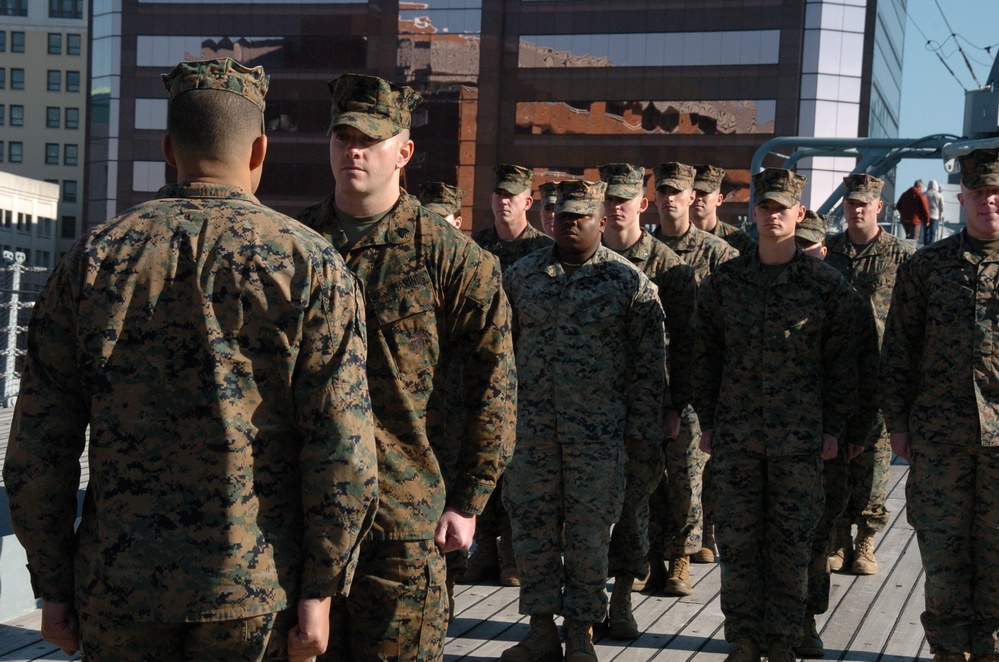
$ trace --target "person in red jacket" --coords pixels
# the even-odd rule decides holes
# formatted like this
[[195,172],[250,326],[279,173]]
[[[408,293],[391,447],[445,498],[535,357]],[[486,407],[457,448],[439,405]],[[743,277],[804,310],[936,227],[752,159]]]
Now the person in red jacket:
[[902,224],[905,230],[906,239],[916,239],[916,226],[929,223],[929,206],[927,198],[923,191],[923,180],[915,180],[914,185],[902,193],[896,204],[896,208],[899,213]]

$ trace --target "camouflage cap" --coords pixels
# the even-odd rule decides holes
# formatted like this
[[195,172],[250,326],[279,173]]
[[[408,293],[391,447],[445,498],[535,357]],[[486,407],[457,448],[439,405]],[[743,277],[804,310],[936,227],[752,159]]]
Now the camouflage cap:
[[677,162],[670,162],[657,165],[654,170],[655,184],[656,189],[666,186],[679,190],[692,189],[696,171],[692,166]]
[[539,188],[540,204],[542,208],[546,207],[549,205],[554,205],[557,203],[558,195],[557,190],[558,186],[558,182],[550,181],[541,184]]
[[181,62],[168,74],[162,74],[162,79],[171,99],[185,92],[196,90],[219,90],[235,93],[254,103],[263,114],[265,107],[265,98],[269,85],[269,77],[261,66],[249,68],[230,58]]
[[465,194],[464,190],[459,187],[446,184],[442,182],[431,182],[420,184],[417,196],[423,206],[443,217],[453,214],[457,215],[460,211],[462,200]]
[[880,199],[880,195],[884,184],[883,180],[864,173],[855,173],[844,178],[844,200],[855,200],[866,203],[874,202]]
[[565,213],[584,215],[590,215],[601,206],[604,201],[607,184],[602,181],[594,182],[583,180],[567,180],[558,183],[558,199],[555,210],[556,214]]
[[701,164],[703,165],[695,165],[695,177],[693,187],[696,190],[708,193],[720,191],[722,182],[725,175],[725,170],[717,166]]
[[516,165],[506,164],[502,164],[494,167],[493,191],[501,189],[515,195],[530,189],[534,174],[532,170]]
[[344,125],[354,127],[373,139],[382,140],[393,136],[412,125],[412,111],[422,102],[422,97],[409,87],[397,85],[378,77],[356,74],[344,74],[328,83],[332,98],[330,133],[334,127]]
[[645,168],[625,163],[613,163],[603,165],[598,168],[601,180],[607,184],[605,195],[627,200],[633,199],[642,195],[645,189],[644,178]]
[[960,164],[962,185],[967,189],[976,189],[991,186],[999,186],[999,149],[979,149],[958,158]]
[[827,230],[826,225],[822,217],[812,210],[806,210],[804,219],[796,226],[795,233],[795,237],[799,237],[807,241],[811,244],[824,242]]
[[752,176],[754,191],[753,205],[757,205],[766,200],[774,200],[785,207],[792,207],[800,202],[802,190],[807,179],[803,176],[786,169],[768,168]]

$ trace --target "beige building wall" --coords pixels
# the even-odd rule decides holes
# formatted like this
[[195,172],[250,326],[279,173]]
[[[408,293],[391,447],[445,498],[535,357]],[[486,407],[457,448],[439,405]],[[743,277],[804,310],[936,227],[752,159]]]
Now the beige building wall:
[[25,254],[25,265],[51,267],[56,257],[58,241],[56,235],[56,222],[59,206],[60,191],[57,185],[0,171],[0,256],[7,252]]
[[87,104],[87,0],[6,0],[8,12],[0,17],[0,68],[3,72],[3,85],[0,91],[2,160],[0,171],[58,184],[60,189],[55,231],[56,250],[48,255],[48,263],[41,261],[44,256],[33,252],[27,264],[52,267],[80,233],[83,219],[84,163]]

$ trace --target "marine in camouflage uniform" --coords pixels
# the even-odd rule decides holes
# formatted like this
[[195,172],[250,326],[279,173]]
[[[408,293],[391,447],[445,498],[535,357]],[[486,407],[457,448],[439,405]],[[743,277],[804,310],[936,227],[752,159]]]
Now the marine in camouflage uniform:
[[554,227],[555,205],[557,201],[557,182],[553,181],[543,182],[539,187],[539,211],[542,227],[546,235],[550,236],[554,236]]
[[461,229],[463,220],[461,216],[461,202],[466,192],[461,188],[441,182],[430,182],[419,185],[417,197],[422,205],[427,209],[436,213],[457,229]]
[[[866,174],[854,174],[844,178],[844,208],[848,230],[830,238],[826,262],[841,272],[869,302],[874,314],[880,343],[894,285],[897,268],[912,255],[913,249],[908,243],[881,229],[877,224],[877,215],[883,207],[880,195],[884,181]],[[859,574],[873,574],[878,570],[874,551],[874,536],[888,525],[889,514],[885,507],[891,452],[883,419],[879,410],[863,444],[864,451],[850,462],[851,494],[847,509],[837,522],[834,549],[830,562],[834,570],[843,569]],[[851,526],[855,523],[858,530],[855,546],[851,540]]]
[[[68,653],[80,645],[87,660],[210,659],[214,660],[305,659],[326,647],[325,635],[309,650],[296,650],[298,635],[328,620],[329,597],[348,591],[361,537],[371,522],[376,501],[375,449],[366,377],[363,306],[358,286],[341,259],[317,233],[259,203],[253,194],[265,153],[262,118],[268,79],[262,70],[226,59],[181,63],[163,79],[171,96],[165,154],[182,183],[162,187],[155,200],[136,206],[82,236],[60,262],[35,305],[28,335],[28,352],[3,472],[15,531],[26,550],[34,589],[43,602],[43,633]],[[76,499],[88,425],[90,473],[79,530],[74,534]],[[208,118],[225,122],[225,136],[206,128]],[[80,637],[67,622],[74,607],[79,613]],[[201,172],[211,158],[211,183]]]
[[[650,572],[649,500],[664,477],[664,467],[668,478],[666,506],[670,509],[663,517],[669,524],[668,529],[675,537],[686,538],[700,523],[700,494],[695,490],[700,484],[699,464],[675,440],[679,433],[680,415],[690,401],[690,381],[693,359],[693,317],[696,304],[696,284],[692,269],[667,247],[642,229],[639,216],[649,205],[645,196],[644,167],[621,163],[600,166],[601,180],[607,183],[606,201],[607,225],[604,234],[604,244],[627,259],[657,285],[664,310],[672,377],[669,390],[663,400],[663,417],[667,440],[664,448],[636,441],[629,442],[626,489],[622,515],[613,530],[609,554],[609,572],[615,579],[609,612],[610,634],[613,638],[634,639],[640,634],[631,607],[631,592],[636,580],[644,581]],[[689,467],[696,467],[692,476]],[[660,550],[667,546],[663,540]],[[704,455],[696,450],[698,458]]]
[[[513,448],[516,382],[509,322],[510,313],[496,261],[399,188],[400,173],[415,149],[408,133],[412,110],[421,100],[414,91],[375,77],[347,74],[329,83],[333,98],[330,155],[336,185],[334,193],[298,216],[330,241],[364,286],[368,337],[368,373],[378,453],[379,506],[373,527],[363,542],[353,593],[337,610],[327,659],[383,659],[436,660],[442,658],[447,615],[444,560],[440,554],[470,546],[475,516],[481,512]],[[451,360],[461,363],[466,418],[453,488],[446,491],[441,466],[430,440],[444,439],[446,380]]]
[[[535,251],[553,245],[553,240],[529,224],[526,213],[532,204],[531,191],[533,172],[529,169],[518,165],[505,164],[494,167],[493,192],[490,198],[495,224],[472,233],[472,238],[478,245],[499,258],[503,272],[521,258]],[[520,581],[511,541],[510,519],[503,505],[501,496],[502,476],[499,487],[494,492],[477,522],[475,537],[475,547],[469,560],[467,571],[457,580],[461,583],[474,583],[498,578],[503,585],[518,586]]]
[[721,605],[725,618],[725,638],[734,644],[728,662],[760,660],[760,644],[767,641],[772,662],[794,661],[793,647],[801,640],[812,534],[823,510],[822,460],[836,456],[837,444],[856,405],[855,310],[849,284],[835,270],[796,249],[793,230],[805,213],[799,201],[805,178],[786,170],[768,169],[754,176],[754,216],[761,235],[758,251],[721,265],[700,286],[697,326],[698,354],[694,399],[703,427],[702,450],[712,452],[713,477],[719,508],[716,513],[717,535],[721,558]]
[[[808,591],[802,637],[795,649],[797,655],[807,657],[822,657],[825,651],[815,623],[815,615],[827,612],[831,579],[828,558],[830,551],[834,523],[846,508],[850,492],[849,460],[862,450],[877,411],[878,385],[878,338],[870,303],[854,290],[852,296],[856,312],[857,342],[856,358],[858,379],[857,388],[857,408],[848,421],[844,445],[835,458],[824,461],[823,478],[825,505],[820,519],[813,534],[808,580]],[[822,261],[827,255],[825,221],[812,210],[808,210],[795,232],[795,241],[803,252]]]
[[911,462],[906,491],[908,522],[915,528],[925,575],[925,609],[921,619],[935,661],[956,662],[970,653],[972,662],[995,662],[999,657],[999,450],[999,291],[999,154],[996,149],[980,149],[960,158],[962,192],[959,197],[968,221],[964,230],[918,251],[900,267],[885,328],[881,365],[883,385],[882,405],[894,452]]
[[[646,588],[651,591],[663,589],[667,595],[684,596],[692,593],[689,572],[691,554],[702,553],[704,483],[708,477],[708,456],[699,450],[700,426],[694,407],[689,406],[682,410],[680,435],[666,449],[678,453],[681,448],[687,465],[684,474],[690,476],[691,493],[701,495],[695,508],[700,519],[684,536],[682,527],[684,523],[664,516],[670,512],[669,500],[677,498],[670,494],[670,480],[663,481],[653,496],[651,510],[651,574]],[[660,217],[660,225],[656,237],[674,251],[694,272],[697,283],[708,276],[719,264],[738,256],[738,252],[724,241],[696,227],[690,220],[690,209],[695,195],[693,189],[696,171],[692,166],[675,162],[658,164],[654,170],[657,209]],[[663,572],[662,560],[669,559],[669,574]]]
[[559,613],[567,619],[566,661],[596,660],[589,634],[590,624],[604,620],[607,606],[606,585],[611,525],[619,518],[624,496],[626,449],[638,443],[662,448],[662,398],[666,383],[663,315],[654,284],[624,258],[599,244],[604,224],[604,182],[561,181],[556,223],[556,247],[533,253],[510,268],[503,278],[513,309],[519,382],[516,450],[505,477],[504,498],[513,526],[514,546],[521,575],[520,612],[532,615],[532,631],[523,642],[503,654],[506,660],[545,659],[560,652],[552,616]]
[[702,164],[694,166],[696,172],[693,187],[695,198],[690,211],[691,222],[698,228],[726,241],[741,254],[752,252],[756,247],[756,241],[749,234],[734,226],[719,220],[717,216],[717,208],[723,204],[724,198],[721,188],[725,175],[725,170],[717,166]]

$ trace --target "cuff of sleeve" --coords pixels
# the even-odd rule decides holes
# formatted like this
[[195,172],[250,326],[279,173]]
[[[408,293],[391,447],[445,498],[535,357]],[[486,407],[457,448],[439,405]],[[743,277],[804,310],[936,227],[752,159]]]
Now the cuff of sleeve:
[[74,603],[74,579],[72,569],[55,570],[41,572],[28,563],[26,567],[29,573],[30,583],[35,598],[53,602]]
[[447,507],[476,516],[482,514],[491,494],[499,485],[457,481],[447,499]]

